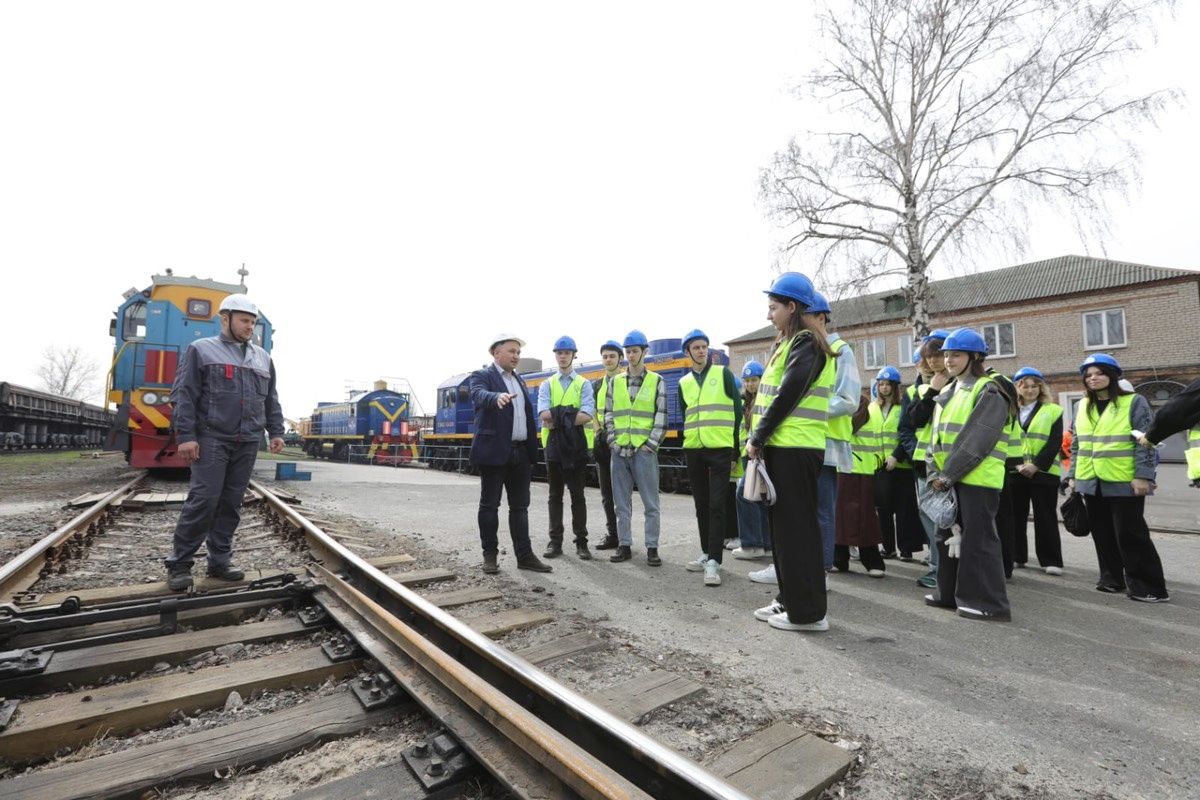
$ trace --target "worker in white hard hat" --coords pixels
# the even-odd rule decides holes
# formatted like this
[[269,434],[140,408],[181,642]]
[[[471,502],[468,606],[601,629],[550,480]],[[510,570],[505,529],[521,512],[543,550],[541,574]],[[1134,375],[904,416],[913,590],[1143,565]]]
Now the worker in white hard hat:
[[276,373],[269,353],[253,341],[259,310],[244,294],[231,294],[219,306],[220,335],[195,340],[185,349],[171,390],[172,426],[179,457],[190,464],[191,480],[188,495],[176,524],[172,554],[166,561],[169,589],[186,592],[193,584],[191,569],[194,555],[201,544],[207,545],[207,575],[221,580],[241,581],[245,573],[232,565],[233,536],[240,519],[240,508],[265,430],[270,435],[270,452],[279,453],[283,449],[284,420],[276,389]]

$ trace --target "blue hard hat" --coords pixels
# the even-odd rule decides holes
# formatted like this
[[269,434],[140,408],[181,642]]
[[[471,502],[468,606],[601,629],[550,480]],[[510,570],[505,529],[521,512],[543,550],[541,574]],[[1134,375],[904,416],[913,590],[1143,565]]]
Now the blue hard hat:
[[913,351],[912,359],[912,363],[915,365],[920,363],[921,359],[921,352],[920,348]]
[[629,332],[624,339],[623,346],[626,348],[633,346],[648,347],[649,343],[645,334],[639,330],[636,329]]
[[562,336],[557,339],[554,344],[553,349],[556,352],[562,350],[568,350],[573,352],[577,352],[577,347],[573,338],[569,336]]
[[899,383],[901,382],[901,376],[899,371],[895,366],[888,365],[880,369],[875,378],[875,381],[879,381],[884,380]]
[[1119,377],[1122,373],[1121,367],[1113,356],[1102,353],[1097,353],[1087,357],[1079,367],[1079,371],[1081,375],[1085,374],[1088,366],[1105,365],[1115,369]]
[[761,378],[764,373],[764,366],[756,360],[749,360],[743,367],[741,374],[742,378],[758,377]]
[[743,383],[740,377],[734,376],[735,386],[736,390],[740,392],[743,388]]
[[812,306],[815,301],[815,289],[810,279],[798,272],[785,272],[776,279],[765,293],[784,297],[795,301],[806,308]]
[[1013,375],[1012,379],[1013,383],[1018,382],[1024,378],[1031,377],[1044,381],[1044,376],[1038,369],[1031,367],[1022,367]]
[[685,352],[691,342],[698,339],[703,339],[707,345],[709,342],[709,338],[701,329],[694,329],[685,334],[682,340],[681,349]]
[[620,343],[614,340],[607,340],[600,348],[601,355],[607,350],[611,350],[616,351],[619,355],[623,353],[623,349]]
[[807,309],[808,313],[818,313],[831,314],[831,310],[827,299],[821,292],[813,291],[813,302]]
[[942,344],[942,351],[976,352],[986,355],[989,351],[982,335],[967,326],[955,330],[948,335]]
[[923,344],[931,339],[937,338],[944,339],[948,338],[952,334],[948,330],[939,328],[931,331],[922,338],[922,344]]

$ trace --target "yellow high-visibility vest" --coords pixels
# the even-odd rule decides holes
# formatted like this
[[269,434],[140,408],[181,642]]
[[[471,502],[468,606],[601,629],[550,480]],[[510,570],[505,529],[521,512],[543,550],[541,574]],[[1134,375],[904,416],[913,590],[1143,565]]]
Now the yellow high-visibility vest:
[[[774,430],[766,445],[776,447],[806,448],[824,451],[826,442],[828,402],[834,382],[834,359],[827,357],[825,365],[817,379],[798,403]],[[756,397],[751,427],[755,429],[778,394],[792,342],[788,340],[777,345],[765,368]]]
[[[1049,439],[1051,431],[1054,425],[1063,415],[1063,410],[1061,406],[1050,402],[1039,407],[1037,411],[1030,420],[1023,437],[1023,452],[1025,461],[1032,462],[1036,456],[1045,446]],[[1061,449],[1055,453],[1054,461],[1045,472],[1050,475],[1061,476]]]
[[1075,440],[1078,444],[1078,454],[1074,470],[1075,478],[1081,480],[1096,479],[1116,483],[1124,483],[1132,481],[1135,475],[1135,450],[1136,444],[1132,438],[1132,423],[1130,418],[1134,395],[1128,394],[1111,399],[1096,420],[1089,413],[1089,400],[1086,396],[1079,403],[1075,420]]
[[654,426],[654,420],[657,409],[656,401],[658,385],[661,379],[657,373],[647,371],[639,388],[635,399],[630,400],[627,374],[618,375],[613,382],[613,413],[617,446],[639,448],[647,442]]
[[708,368],[703,387],[698,383],[696,371],[690,371],[680,379],[679,388],[686,404],[683,427],[684,449],[711,448],[735,448],[734,429],[736,424],[734,400],[725,392],[725,366],[713,365]]
[[[576,375],[568,387],[564,390],[559,379],[560,375],[556,374],[546,379],[550,382],[550,410],[562,406],[573,406],[580,409],[583,386],[585,379],[580,376]],[[589,450],[594,444],[594,433],[591,425],[585,425],[584,430],[585,437]],[[543,448],[547,447],[550,430],[544,426],[540,430],[540,437]]]
[[[945,405],[935,408],[930,446],[938,471],[943,468],[949,451],[966,424],[980,394],[992,379],[986,375],[979,378],[969,390],[964,390],[960,385],[956,386],[953,394]],[[1001,437],[992,450],[971,472],[961,479],[960,483],[987,488],[1002,489],[1004,482],[1004,467],[1009,445],[1007,438]]]

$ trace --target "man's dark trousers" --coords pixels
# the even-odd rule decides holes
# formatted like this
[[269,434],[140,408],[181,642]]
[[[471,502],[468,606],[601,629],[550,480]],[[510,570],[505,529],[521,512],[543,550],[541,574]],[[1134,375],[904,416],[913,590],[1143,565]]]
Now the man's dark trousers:
[[166,562],[168,569],[191,569],[193,557],[201,544],[206,543],[208,565],[211,570],[230,566],[234,533],[240,521],[240,509],[256,458],[259,446],[258,441],[229,442],[203,436],[199,441],[200,451],[198,460],[191,465],[191,477],[189,491],[175,529],[173,554]]
[[728,487],[734,454],[733,448],[685,448],[687,471],[694,501],[701,545],[708,558],[721,563],[723,559],[727,509]]
[[602,498],[602,504],[605,515],[607,535],[611,541],[617,541],[617,526],[611,478],[611,451],[605,440],[604,433],[599,432],[593,451],[593,455],[597,469],[597,476]]
[[498,553],[499,508],[502,490],[506,495],[508,506],[508,523],[516,558],[520,559],[533,554],[529,535],[528,512],[530,496],[531,466],[525,442],[512,442],[507,463],[498,466],[480,465],[481,493],[478,514],[478,523],[482,548],[485,555]]
[[563,509],[564,486],[569,490],[571,501],[571,511],[574,540],[577,545],[586,545],[588,537],[586,504],[584,490],[586,464],[572,470],[564,470],[562,464],[556,461],[547,461],[549,497],[549,538],[551,543],[561,546],[564,534]]

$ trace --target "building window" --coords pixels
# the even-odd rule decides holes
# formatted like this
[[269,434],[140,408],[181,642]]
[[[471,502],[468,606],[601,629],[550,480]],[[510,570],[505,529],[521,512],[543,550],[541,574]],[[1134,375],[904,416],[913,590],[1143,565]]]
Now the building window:
[[898,367],[912,366],[912,356],[913,352],[919,347],[919,340],[915,340],[910,336],[904,335],[899,337],[897,341],[898,354]]
[[878,368],[884,366],[886,359],[886,340],[883,338],[867,339],[863,343],[863,353],[865,366],[869,368]]
[[1014,325],[1010,323],[1000,323],[982,326],[982,332],[988,348],[989,357],[1008,357],[1015,356],[1015,346]]
[[1083,313],[1084,344],[1086,349],[1093,349],[1123,347],[1127,345],[1125,327],[1124,310],[1119,308]]

